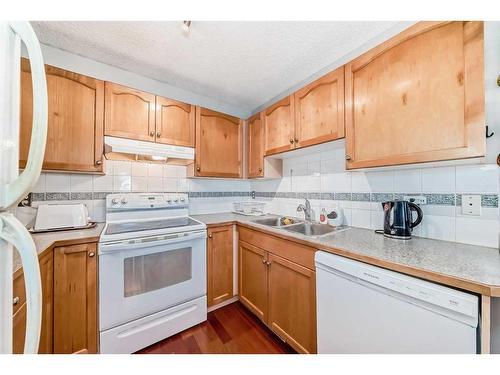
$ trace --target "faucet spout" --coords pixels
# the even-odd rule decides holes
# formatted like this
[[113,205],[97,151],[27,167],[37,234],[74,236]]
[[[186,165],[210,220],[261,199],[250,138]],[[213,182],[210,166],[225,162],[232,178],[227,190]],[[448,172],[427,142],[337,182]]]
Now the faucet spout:
[[299,204],[297,208],[297,212],[304,212],[305,220],[307,221],[311,221],[312,211],[311,207],[310,202],[306,197],[305,199],[305,205],[303,204]]

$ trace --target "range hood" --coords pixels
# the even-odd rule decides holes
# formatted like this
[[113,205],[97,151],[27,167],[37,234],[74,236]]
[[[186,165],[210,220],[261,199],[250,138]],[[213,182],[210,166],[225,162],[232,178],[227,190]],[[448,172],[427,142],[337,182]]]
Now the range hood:
[[105,153],[105,157],[110,160],[144,161],[162,163],[187,165],[193,163],[195,151],[194,148],[156,143],[144,141],[140,141],[114,137],[104,136]]

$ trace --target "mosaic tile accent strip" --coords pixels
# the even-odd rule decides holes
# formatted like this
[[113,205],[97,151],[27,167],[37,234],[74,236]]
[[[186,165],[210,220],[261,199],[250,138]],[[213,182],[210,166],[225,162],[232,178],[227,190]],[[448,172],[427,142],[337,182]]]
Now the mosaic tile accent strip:
[[35,201],[45,201],[45,193],[32,193],[32,200]]
[[76,193],[71,193],[70,198],[70,200],[92,200],[93,198],[93,194],[90,192],[74,192]]
[[321,193],[317,192],[310,192],[307,194],[307,198],[313,200],[320,200],[321,198]]
[[352,195],[351,193],[339,192],[335,192],[334,194],[335,200],[346,201],[351,201],[352,199]]
[[369,202],[370,200],[370,193],[352,193],[352,201],[364,201]]
[[423,194],[427,199],[427,204],[430,205],[444,205],[451,206],[455,205],[455,194]]
[[70,200],[70,193],[61,193],[56,192],[52,193],[45,193],[45,200],[48,201],[55,201]]
[[497,195],[489,194],[485,195],[482,195],[481,198],[481,206],[484,207],[497,208],[498,206],[499,200],[499,196]]
[[335,200],[335,194],[333,193],[321,193],[321,200]]
[[392,193],[372,193],[370,198],[371,202],[383,202],[390,201],[394,200],[394,194]]

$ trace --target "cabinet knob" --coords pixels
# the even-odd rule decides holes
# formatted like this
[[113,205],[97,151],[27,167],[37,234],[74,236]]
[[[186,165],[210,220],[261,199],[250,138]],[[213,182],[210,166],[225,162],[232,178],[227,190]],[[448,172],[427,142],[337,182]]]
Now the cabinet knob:
[[266,261],[263,257],[262,262],[264,264],[266,264]]
[[161,133],[159,132],[157,132],[156,135],[158,138],[161,137]]
[[21,299],[17,296],[13,298],[13,305],[15,306],[19,304],[20,300]]
[[351,160],[351,156],[346,154],[345,159],[347,160]]
[[290,143],[293,144],[294,143],[294,139],[290,139]]
[[263,169],[262,168],[258,168],[258,171],[261,172],[262,172]]
[[298,137],[297,139],[296,137],[294,140],[294,143],[298,143],[299,141]]
[[266,265],[269,266],[271,265],[271,262],[270,261],[266,261]]
[[196,172],[197,170],[199,172],[201,169],[198,165],[196,168]]
[[98,160],[94,163],[99,166],[100,165],[102,164],[102,160]]
[[95,253],[94,252],[90,252],[89,255],[89,257],[94,257],[95,255]]
[[209,234],[208,237],[209,238],[211,239],[212,238],[212,234]]
[[149,133],[151,137],[154,137],[154,133],[155,135],[154,131],[152,131]]

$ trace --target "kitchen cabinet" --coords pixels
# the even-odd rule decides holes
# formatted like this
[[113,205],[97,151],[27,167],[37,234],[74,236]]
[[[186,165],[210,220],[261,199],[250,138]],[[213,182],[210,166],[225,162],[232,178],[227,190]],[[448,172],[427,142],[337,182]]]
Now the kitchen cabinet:
[[[54,67],[46,65],[47,92],[48,98],[48,128],[45,154],[42,169],[47,170],[73,171],[80,172],[103,172],[103,141],[104,119],[104,85],[103,81]],[[32,99],[32,86],[29,60],[22,58],[21,63],[20,160],[19,164],[22,169],[26,166],[31,135],[33,106]]]
[[68,246],[54,247],[54,336],[53,341],[54,353],[73,353],[85,349],[90,353],[97,353],[97,245],[97,243],[87,243]]
[[264,176],[264,122],[262,118],[262,113],[260,113],[251,117],[247,120],[248,134],[248,177],[251,178]]
[[350,62],[345,67],[346,117],[346,156],[348,169],[466,158],[483,156],[485,152],[483,34],[483,22],[420,22]]
[[300,353],[316,353],[316,306],[314,257],[315,249],[264,233],[239,226],[239,293],[240,301],[282,339]]
[[207,303],[209,307],[220,303],[233,297],[233,226],[230,225],[208,228],[207,251]]
[[267,260],[267,253],[263,250],[257,247],[239,240],[239,295],[240,301],[260,319],[265,322],[267,321],[267,268],[266,262]]
[[294,96],[290,95],[271,106],[264,111],[263,117],[265,133],[265,154],[270,155],[287,151],[294,148],[294,137],[295,133],[294,126]]
[[308,146],[330,141],[344,137],[344,67],[343,66],[315,81],[294,93],[295,129],[294,146],[297,148]]
[[196,130],[195,163],[189,171],[190,176],[201,177],[218,177],[237,178],[242,177],[242,165],[241,160],[242,154],[241,150],[242,146],[242,121],[238,118],[200,107],[196,107]]
[[[39,349],[39,354],[47,354],[53,352],[52,340],[53,318],[53,253],[50,251],[39,258],[42,292],[42,316],[41,331]],[[27,307],[24,278],[22,270],[16,272],[13,283],[13,294],[14,298],[13,305],[13,353],[23,353],[25,340]]]
[[156,142],[173,145],[191,147],[195,147],[195,106],[170,99],[156,96],[156,103],[155,138]]
[[156,100],[155,95],[137,90],[110,82],[105,82],[105,135],[147,141],[154,141],[156,133],[155,128],[155,120]]
[[315,326],[316,322],[315,289],[315,272],[269,252],[268,259],[268,292],[269,296],[268,325],[275,333],[301,353],[316,353],[316,331]]

